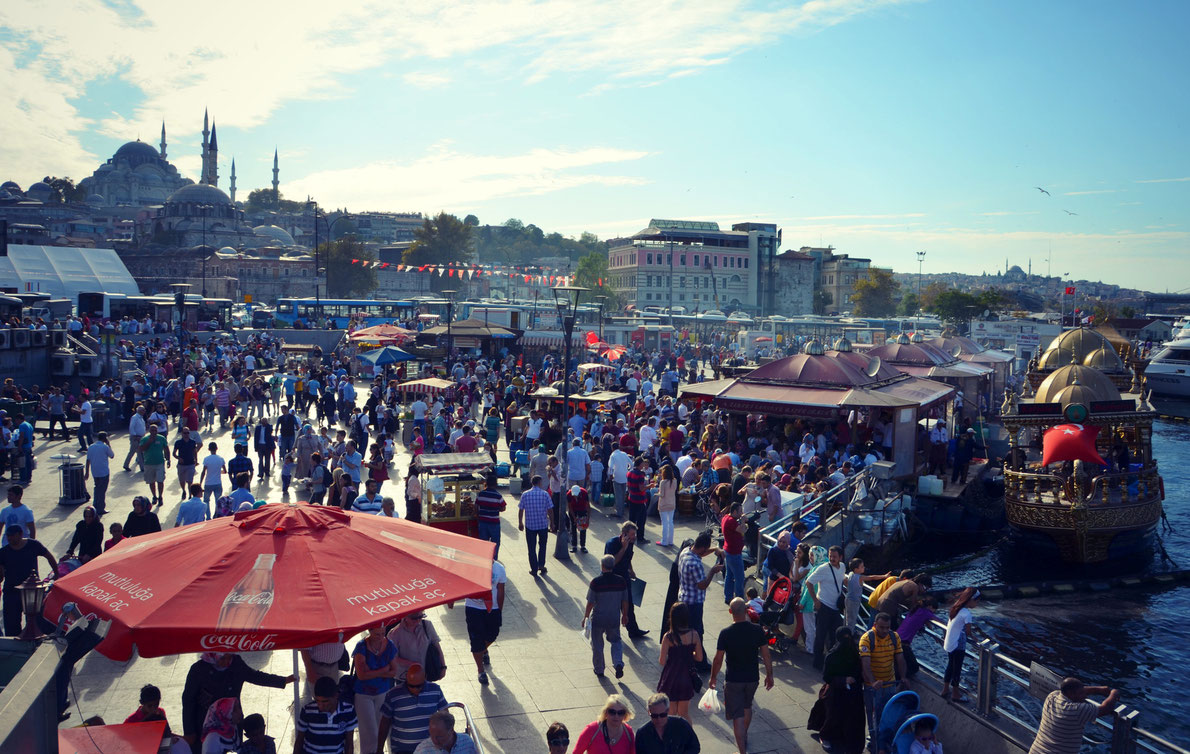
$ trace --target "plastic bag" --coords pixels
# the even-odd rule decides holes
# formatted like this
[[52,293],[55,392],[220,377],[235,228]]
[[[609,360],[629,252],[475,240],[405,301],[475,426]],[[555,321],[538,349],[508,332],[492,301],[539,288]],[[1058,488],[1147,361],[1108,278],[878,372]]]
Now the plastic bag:
[[720,692],[716,689],[708,688],[701,698],[698,705],[699,710],[711,716],[722,714],[723,710],[722,698]]
[[581,631],[582,635],[585,640],[589,641],[591,637],[591,623],[589,620],[584,622],[583,627]]

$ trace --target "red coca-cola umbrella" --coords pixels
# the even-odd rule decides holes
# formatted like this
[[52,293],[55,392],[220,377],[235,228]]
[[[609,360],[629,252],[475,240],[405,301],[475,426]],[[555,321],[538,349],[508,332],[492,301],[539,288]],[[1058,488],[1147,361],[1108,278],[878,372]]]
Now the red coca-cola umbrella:
[[1077,424],[1062,424],[1046,430],[1043,436],[1043,455],[1042,464],[1047,465],[1051,463],[1078,460],[1103,466],[1107,465],[1096,449],[1095,442],[1100,427]]
[[349,336],[349,340],[356,342],[366,342],[377,343],[381,345],[401,345],[416,338],[417,333],[391,324],[382,324],[354,331]]
[[80,610],[112,621],[108,635],[96,649],[109,658],[126,661],[135,649],[143,657],[210,651],[234,652],[306,648],[325,642],[340,641],[382,621],[389,622],[406,613],[490,592],[494,544],[403,520],[297,503],[272,504],[224,518],[129,539],[57,581],[46,598],[45,616],[54,619],[66,601],[76,602]]

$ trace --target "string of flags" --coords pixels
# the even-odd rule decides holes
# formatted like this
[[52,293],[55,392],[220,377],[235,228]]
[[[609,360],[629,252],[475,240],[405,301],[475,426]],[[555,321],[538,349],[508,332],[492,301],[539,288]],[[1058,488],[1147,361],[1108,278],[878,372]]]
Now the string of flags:
[[[503,267],[491,265],[411,265],[353,258],[351,264],[376,269],[394,268],[398,272],[414,272],[442,277],[453,277],[473,279],[479,276],[506,276],[512,278],[521,278],[525,284],[552,285],[571,285],[574,280],[573,276],[550,274],[541,268],[519,267]],[[600,287],[604,286],[604,278],[599,278],[596,284]]]

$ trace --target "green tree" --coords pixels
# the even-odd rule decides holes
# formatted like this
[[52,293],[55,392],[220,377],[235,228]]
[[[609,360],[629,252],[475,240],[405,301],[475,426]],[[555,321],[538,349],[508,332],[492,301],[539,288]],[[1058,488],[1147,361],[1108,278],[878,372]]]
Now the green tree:
[[903,297],[898,308],[898,313],[903,316],[914,316],[917,312],[919,308],[919,300],[917,294],[913,292],[906,292]]
[[879,268],[870,268],[868,279],[860,279],[854,284],[852,301],[855,314],[859,316],[884,317],[893,315],[896,311],[896,304],[894,297],[900,286],[895,280],[890,270]]
[[479,227],[479,220],[477,216],[473,214],[467,214],[463,220],[464,224],[470,227]]
[[456,216],[445,212],[441,212],[435,216],[425,218],[422,226],[414,232],[414,244],[403,254],[403,263],[415,265],[461,263],[470,262],[474,253],[474,235],[472,226],[466,224]]
[[574,285],[591,289],[588,293],[584,294],[585,303],[598,303],[596,296],[603,295],[607,297],[603,310],[608,313],[618,311],[621,307],[621,299],[619,295],[611,286],[608,277],[608,262],[606,254],[595,251],[581,257],[578,262],[574,276]]
[[282,193],[271,188],[262,188],[251,191],[244,203],[245,212],[254,213],[273,211],[291,213],[301,212],[307,206],[307,202],[297,202],[284,199]]
[[961,323],[966,322],[983,311],[978,299],[971,294],[955,289],[950,289],[939,293],[928,310],[940,317],[944,321],[952,323]]
[[[326,269],[326,297],[331,298],[363,298],[371,295],[377,287],[376,272],[372,265],[360,265],[358,261],[375,261],[376,257],[369,249],[352,237],[348,237],[332,242],[321,244],[319,248],[319,261]],[[357,260],[354,265],[351,260]]]
[[46,176],[42,181],[50,186],[53,192],[50,198],[50,203],[83,203],[86,198],[86,191],[77,187],[70,177],[54,177]]
[[825,314],[827,310],[833,303],[833,298],[831,294],[820,286],[814,287],[812,303],[813,313],[820,315]]

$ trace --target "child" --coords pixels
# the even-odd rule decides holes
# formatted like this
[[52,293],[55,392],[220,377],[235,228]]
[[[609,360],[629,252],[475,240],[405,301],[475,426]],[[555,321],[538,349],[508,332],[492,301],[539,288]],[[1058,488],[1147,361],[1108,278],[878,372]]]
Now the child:
[[237,754],[276,754],[275,740],[265,733],[266,728],[263,716],[257,712],[245,717],[242,724],[244,741],[237,750]]
[[754,613],[758,615],[763,614],[764,601],[759,595],[758,590],[754,587],[747,589],[746,595],[748,599],[748,607],[749,613]]
[[912,641],[924,625],[937,618],[934,609],[938,602],[931,596],[927,595],[918,599],[915,606],[908,614],[896,630],[900,637],[906,664],[906,677],[912,680],[919,671],[920,666],[912,649]]
[[598,504],[601,499],[603,472],[604,474],[604,466],[599,453],[595,453],[591,455],[590,468],[590,487],[591,499],[593,503]]
[[282,495],[287,495],[293,474],[296,468],[296,463],[294,453],[287,453],[284,459],[281,471],[282,491]]
[[850,572],[846,578],[845,621],[844,626],[855,632],[861,604],[864,598],[863,587],[863,582],[882,581],[891,574],[865,576],[865,567],[864,562],[861,558],[855,557],[849,563]]
[[943,754],[942,744],[935,737],[933,720],[923,719],[914,724],[914,739],[909,750],[910,754]]
[[109,531],[112,535],[110,539],[105,542],[104,549],[105,552],[113,547],[124,539],[123,532],[123,528],[121,522],[114,522],[109,526]]
[[948,622],[944,638],[943,649],[948,655],[948,662],[943,679],[942,695],[957,703],[968,703],[969,699],[962,693],[960,686],[962,665],[965,655],[965,650],[968,638],[974,638],[973,633],[975,627],[972,622],[972,610],[979,606],[981,595],[976,587],[966,587],[955,599],[948,612]]

